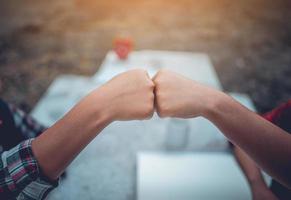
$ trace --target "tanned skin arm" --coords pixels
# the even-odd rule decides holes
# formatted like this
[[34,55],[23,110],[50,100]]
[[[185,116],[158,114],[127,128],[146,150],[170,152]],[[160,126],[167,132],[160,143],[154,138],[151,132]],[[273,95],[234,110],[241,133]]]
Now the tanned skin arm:
[[242,150],[238,147],[237,146],[233,146],[233,152],[236,159],[240,166],[248,181],[251,191],[253,200],[262,200],[266,199],[271,200],[277,200],[277,198],[268,187],[262,175],[261,171],[258,167],[256,163]]
[[117,76],[107,83],[94,91],[82,100],[69,112],[60,120],[54,125],[34,140],[32,144],[33,152],[42,170],[47,177],[52,180],[57,179],[64,170],[88,143],[94,138],[110,123],[117,120],[129,120],[150,118],[154,111],[154,85],[152,81],[144,70],[132,70]]
[[157,111],[161,117],[172,117],[189,118],[201,116],[206,118],[216,125],[231,142],[238,146],[248,154],[250,158],[254,160],[260,168],[287,187],[291,188],[291,136],[283,130],[269,122],[240,104],[229,96],[221,92],[206,86],[200,84],[196,82],[171,71],[161,70],[153,79],[156,86],[155,92]]
[[[286,132],[260,116],[241,105],[229,96],[226,96],[214,103],[213,107],[209,107],[204,115],[208,119],[212,122],[236,145],[243,149],[260,167],[274,178],[289,188],[291,187],[291,176],[290,172],[291,168],[291,136]],[[217,93],[217,95],[224,96],[224,94]]]

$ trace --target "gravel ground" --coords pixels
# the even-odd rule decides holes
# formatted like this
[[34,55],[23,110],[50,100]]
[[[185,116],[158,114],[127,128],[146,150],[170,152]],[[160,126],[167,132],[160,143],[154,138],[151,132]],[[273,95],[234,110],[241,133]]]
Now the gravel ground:
[[91,76],[97,71],[107,51],[111,49],[113,38],[119,35],[126,35],[132,37],[135,42],[135,49],[148,49],[204,52],[209,54],[216,69],[223,86],[226,91],[249,93],[260,113],[268,110],[291,97],[291,25],[291,1],[287,0],[219,0],[125,0],[121,1],[115,0],[52,0],[48,1],[30,0],[23,1],[13,0],[1,0],[0,8],[0,96],[21,106],[29,112],[55,77],[65,73],[86,75]]

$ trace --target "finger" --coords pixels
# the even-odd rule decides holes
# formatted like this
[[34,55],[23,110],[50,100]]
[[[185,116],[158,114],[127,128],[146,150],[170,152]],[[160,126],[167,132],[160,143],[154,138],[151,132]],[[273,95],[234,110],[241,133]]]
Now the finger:
[[145,74],[150,86],[151,86],[152,90],[153,88],[154,90],[155,84],[150,77],[147,71],[145,70],[143,70],[144,74]]
[[144,71],[148,79],[151,79],[147,71],[145,69]]

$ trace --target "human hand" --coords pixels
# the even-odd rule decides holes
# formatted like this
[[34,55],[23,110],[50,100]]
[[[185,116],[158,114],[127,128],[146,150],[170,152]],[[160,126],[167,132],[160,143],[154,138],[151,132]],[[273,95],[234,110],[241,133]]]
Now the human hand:
[[116,120],[124,120],[143,119],[151,117],[154,111],[154,85],[152,81],[144,70],[133,70],[120,74],[102,86],[96,89],[86,96],[61,119],[34,140],[32,144],[33,152],[42,170],[47,177],[52,180],[57,179],[64,170],[86,145],[110,123]]
[[200,116],[206,114],[207,109],[214,103],[213,99],[218,98],[224,94],[211,88],[198,83],[179,74],[166,70],[160,70],[153,79],[153,81],[155,84],[155,100],[156,108],[157,112],[160,117],[169,117],[190,118]]
[[154,84],[148,75],[146,71],[138,69],[128,71],[116,76],[100,88],[98,90],[98,94],[102,94],[102,97],[105,103],[106,112],[112,120],[127,120],[144,119],[152,117],[154,110]]
[[278,200],[278,199],[269,188],[265,185],[254,185],[256,186],[252,186],[252,199],[255,200]]

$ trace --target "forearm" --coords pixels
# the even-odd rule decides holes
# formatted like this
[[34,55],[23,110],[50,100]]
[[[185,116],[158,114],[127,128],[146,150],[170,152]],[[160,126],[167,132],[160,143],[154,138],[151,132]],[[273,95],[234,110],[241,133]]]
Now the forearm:
[[259,166],[276,179],[287,186],[291,187],[291,178],[290,173],[291,165],[291,161],[290,157],[291,153],[291,136],[281,129],[241,105],[230,97],[222,93],[218,92],[213,95],[213,103],[209,105],[204,114],[204,116],[215,124],[230,140],[232,142],[237,145],[247,153]]
[[[166,70],[160,70],[153,79],[155,86],[155,99],[156,111],[160,117],[194,118],[198,116],[202,116],[213,122],[232,142],[240,147],[263,169],[271,175],[287,185],[291,186],[291,177],[290,173],[291,165],[291,161],[290,157],[291,153],[291,137],[282,130],[266,121],[242,106],[225,94],[173,72]],[[265,190],[265,195],[269,197],[261,199],[270,199],[271,193]]]
[[56,179],[70,163],[91,140],[104,128],[113,121],[120,120],[128,120],[145,119],[152,116],[154,109],[154,85],[145,70],[131,70],[117,76],[99,88],[92,92],[79,103],[64,117],[40,136],[33,141],[32,148],[35,156],[43,172],[51,179]]
[[102,92],[95,92],[86,97],[53,126],[47,130],[33,141],[32,146],[34,154],[37,159],[40,166],[45,175],[52,180],[57,178],[86,145],[105,127],[110,123],[110,117],[105,111],[104,100],[102,97]]
[[260,169],[258,168],[256,163],[242,150],[239,147],[235,146],[233,148],[233,152],[236,159],[246,177],[248,181],[251,188],[256,185],[260,185],[262,186],[267,187],[266,183],[265,182]]

